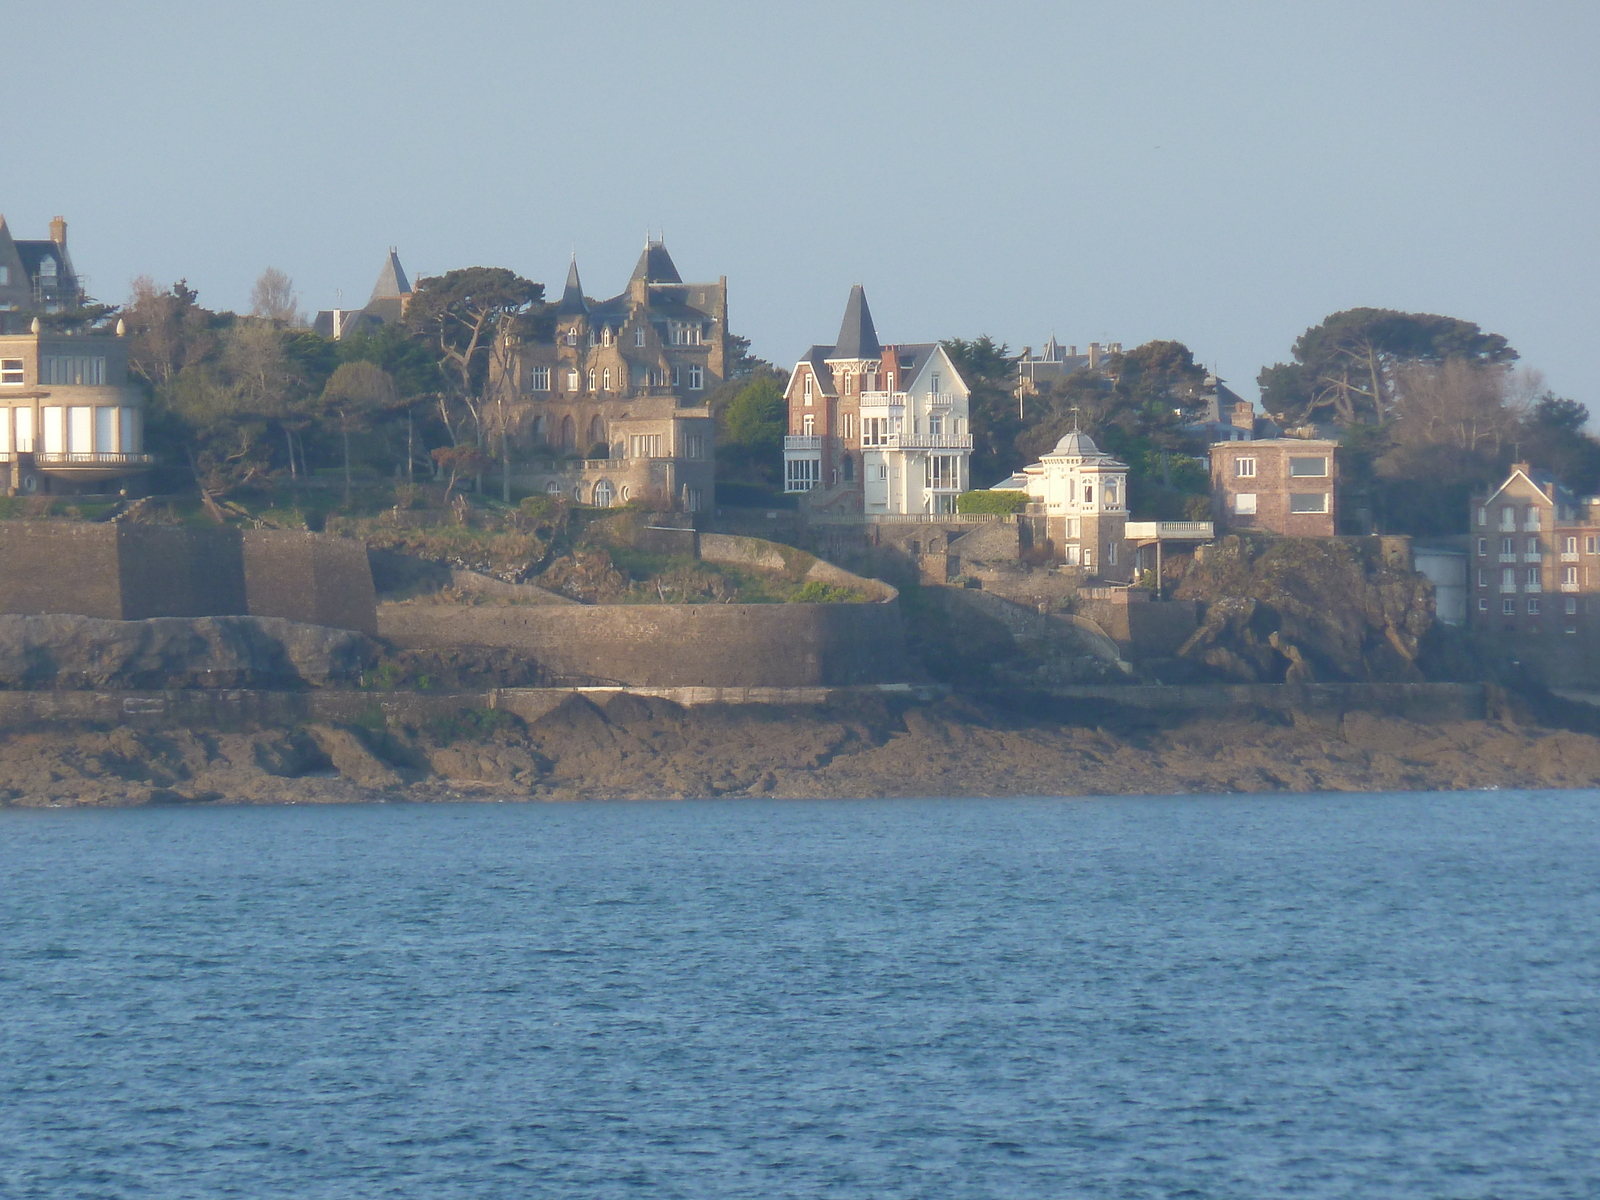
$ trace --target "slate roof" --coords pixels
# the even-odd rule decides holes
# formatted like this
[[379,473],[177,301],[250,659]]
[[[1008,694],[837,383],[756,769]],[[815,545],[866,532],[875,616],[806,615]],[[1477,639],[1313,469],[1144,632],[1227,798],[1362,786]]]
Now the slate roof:
[[368,302],[392,299],[396,300],[412,291],[411,286],[399,261],[396,249],[391,247]]
[[868,359],[880,357],[882,351],[862,285],[857,284],[852,287],[837,341],[830,356],[837,359]]
[[631,276],[629,281],[643,279],[648,282],[679,283],[683,282],[674,263],[663,242],[649,240]]
[[570,264],[562,297],[557,310],[557,316],[576,316],[588,313],[589,307],[584,296],[575,257]]

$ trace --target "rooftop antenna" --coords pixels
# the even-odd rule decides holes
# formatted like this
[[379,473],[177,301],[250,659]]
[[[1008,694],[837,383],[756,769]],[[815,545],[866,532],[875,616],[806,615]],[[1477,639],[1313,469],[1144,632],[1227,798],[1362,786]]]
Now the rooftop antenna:
[[1079,415],[1081,410],[1079,406],[1072,406],[1069,411],[1073,414],[1073,432],[1080,432],[1079,425]]

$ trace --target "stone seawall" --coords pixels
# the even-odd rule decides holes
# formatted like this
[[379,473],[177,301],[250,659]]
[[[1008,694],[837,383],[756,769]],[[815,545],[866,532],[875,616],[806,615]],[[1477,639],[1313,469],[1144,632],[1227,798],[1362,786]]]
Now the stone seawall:
[[376,633],[375,594],[365,546],[356,541],[303,532],[56,521],[0,521],[0,612],[23,615],[70,614],[114,620],[138,620],[159,617],[255,616],[274,617],[366,633]]
[[871,604],[757,604],[459,607],[436,605],[382,605],[378,614],[379,634],[399,646],[412,649],[464,646],[506,648],[528,655],[556,678],[640,686],[791,687],[901,682],[910,676],[898,602]]

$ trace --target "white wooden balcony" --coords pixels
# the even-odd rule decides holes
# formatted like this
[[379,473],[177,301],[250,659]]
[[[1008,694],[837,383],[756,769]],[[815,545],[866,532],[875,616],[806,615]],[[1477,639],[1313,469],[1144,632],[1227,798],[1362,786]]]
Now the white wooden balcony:
[[1563,551],[1560,556],[1560,561],[1564,563],[1575,563],[1579,561],[1579,554],[1575,551]]
[[974,442],[970,435],[914,433],[903,432],[888,434],[882,444],[892,449],[971,450]]
[[1581,585],[1577,582],[1562,582],[1559,586],[1562,593],[1576,593],[1580,591]]
[[1129,521],[1125,527],[1125,536],[1128,540],[1143,541],[1169,540],[1180,541],[1211,541],[1214,537],[1214,527],[1211,521]]
[[1529,594],[1538,594],[1542,592],[1542,583],[1538,582],[1530,582],[1525,587],[1525,592]]
[[784,437],[784,450],[789,451],[821,451],[824,438],[820,435],[789,435]]
[[1523,556],[1524,563],[1531,563],[1535,564],[1542,563],[1544,554],[1537,552],[1528,553]]
[[1518,557],[1515,553],[1507,554],[1503,553],[1498,556],[1499,563],[1515,563]]

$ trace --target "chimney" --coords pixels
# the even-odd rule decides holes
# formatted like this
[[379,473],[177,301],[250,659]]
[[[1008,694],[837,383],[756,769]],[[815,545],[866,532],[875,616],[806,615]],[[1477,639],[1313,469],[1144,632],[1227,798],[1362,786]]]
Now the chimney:
[[66,223],[63,217],[58,215],[50,223],[50,237],[52,242],[59,246],[64,246],[66,239]]
[[1099,343],[1095,342],[1091,342],[1088,347],[1089,369],[1097,369],[1101,358],[1101,347]]

